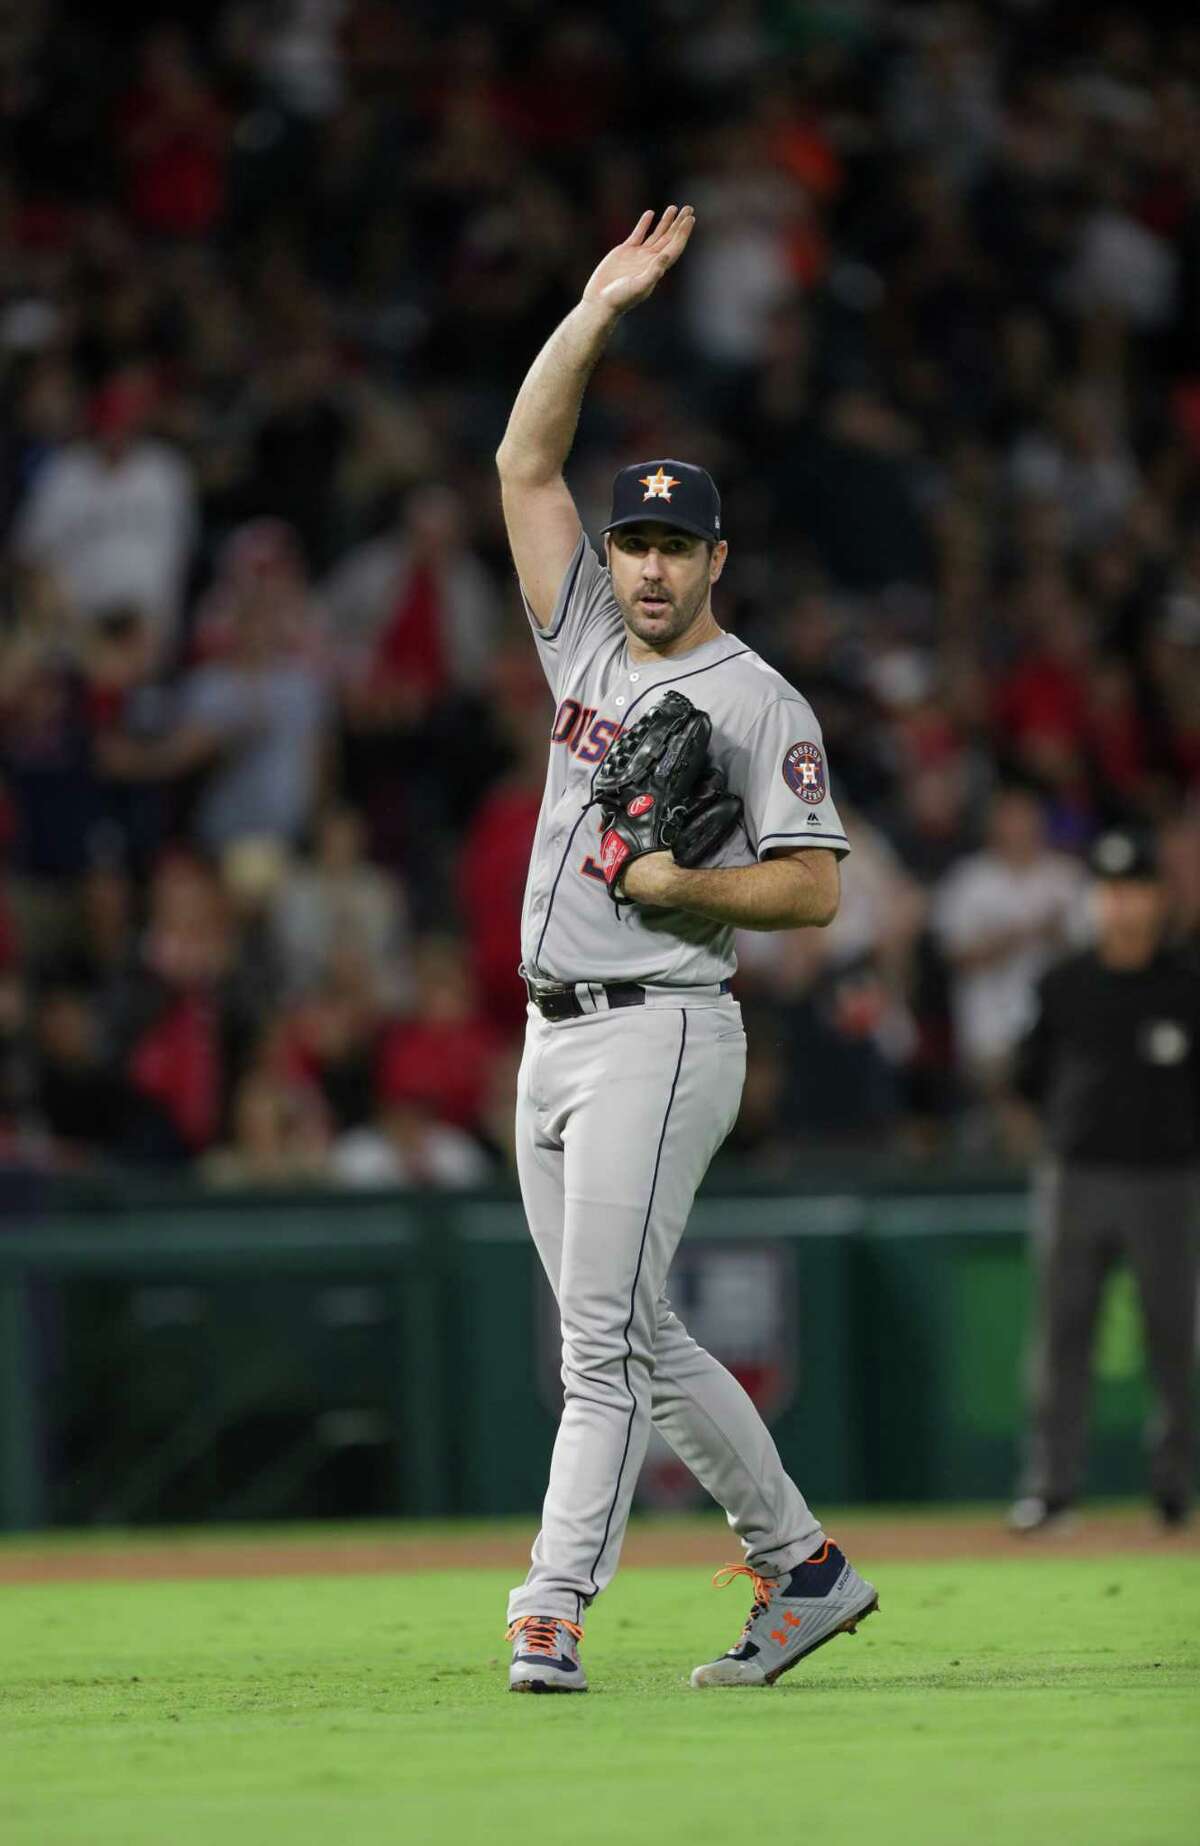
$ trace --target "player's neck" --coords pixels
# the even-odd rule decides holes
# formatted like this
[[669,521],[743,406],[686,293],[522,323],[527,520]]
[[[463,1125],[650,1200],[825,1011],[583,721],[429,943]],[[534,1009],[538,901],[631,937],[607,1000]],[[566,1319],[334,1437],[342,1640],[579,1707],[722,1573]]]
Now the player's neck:
[[710,604],[699,611],[689,627],[679,635],[659,646],[653,646],[641,639],[626,625],[627,646],[630,659],[639,663],[679,657],[725,635],[714,617]]

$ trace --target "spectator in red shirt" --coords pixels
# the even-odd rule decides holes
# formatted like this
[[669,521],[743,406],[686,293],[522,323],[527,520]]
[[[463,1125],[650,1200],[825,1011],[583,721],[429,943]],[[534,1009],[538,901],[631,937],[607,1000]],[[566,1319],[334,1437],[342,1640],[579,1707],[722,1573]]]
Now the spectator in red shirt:
[[491,1066],[501,1047],[495,1027],[480,1013],[461,945],[449,937],[429,937],[417,945],[414,960],[415,977],[413,1011],[386,1031],[381,1048],[377,1074],[377,1090],[384,1103],[421,1102],[441,1121],[473,1131],[479,1122],[488,1092]]
[[1089,680],[1088,741],[1096,790],[1110,810],[1118,813],[1147,801],[1151,792],[1145,723],[1139,707],[1135,685],[1128,667],[1119,657],[1110,656],[1097,660]]
[[197,72],[184,34],[176,27],[163,24],[149,34],[143,46],[140,83],[126,98],[119,113],[118,134],[127,169],[129,208],[144,229],[174,238],[198,238],[210,233],[220,216],[224,205],[225,151],[228,131],[219,106]]
[[215,874],[203,862],[177,855],[162,864],[152,884],[149,919],[140,963],[115,1001],[114,1033],[131,1099],[124,1153],[147,1161],[171,1164],[190,1159],[216,1144],[222,1129],[229,1085],[241,1043],[248,1035],[248,1015],[236,992],[235,947],[228,904]]
[[286,1073],[318,1087],[336,1129],[352,1128],[363,1124],[372,1114],[383,1012],[376,969],[349,937],[332,950],[319,978],[292,1009],[280,1041]]
[[470,942],[471,963],[484,1010],[503,1029],[517,1031],[523,1022],[528,996],[518,973],[520,958],[520,925],[525,879],[540,807],[541,790],[521,768],[491,791],[477,811],[465,841],[460,868],[461,903]]
[[458,871],[459,899],[469,943],[472,968],[483,1011],[505,1032],[522,1030],[527,996],[519,974],[521,917],[525,879],[540,807],[545,773],[548,727],[534,717],[542,698],[541,687],[525,673],[526,648],[517,656],[498,654],[491,681],[499,727],[517,755],[510,773],[489,791],[475,812],[464,841]]
[[995,716],[999,732],[1021,755],[1038,755],[1049,746],[1073,753],[1083,746],[1088,727],[1088,675],[1090,659],[1090,638],[1084,619],[1065,582],[1054,572],[1041,571],[1026,584],[1020,598],[1019,617],[1028,639],[1025,650],[998,691]]
[[464,778],[474,798],[480,777],[473,763],[496,625],[497,597],[485,568],[467,541],[462,498],[447,488],[427,485],[412,494],[399,520],[381,536],[350,551],[324,589],[342,679],[345,725],[343,761],[348,798],[367,813],[373,857],[406,873],[416,894],[439,883],[445,872],[436,837],[456,825]]
[[1095,805],[1090,748],[1092,728],[1091,702],[1095,644],[1085,613],[1063,578],[1051,568],[1037,571],[1026,583],[1017,615],[1027,640],[1025,650],[999,691],[994,704],[994,742],[1019,773],[1036,782],[1050,796],[1049,821],[1055,844],[1075,847],[1093,830]]
[[482,564],[468,543],[461,498],[447,488],[430,484],[413,493],[396,523],[381,536],[349,551],[324,589],[335,633],[351,722],[362,727],[413,725],[454,691],[478,687],[486,672],[496,624],[495,595]]

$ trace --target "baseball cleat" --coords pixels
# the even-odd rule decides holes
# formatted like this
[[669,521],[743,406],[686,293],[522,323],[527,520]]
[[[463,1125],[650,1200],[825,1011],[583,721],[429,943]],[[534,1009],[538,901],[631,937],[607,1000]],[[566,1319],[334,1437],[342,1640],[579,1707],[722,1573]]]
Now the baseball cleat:
[[1160,1525],[1165,1531],[1181,1531],[1187,1526],[1190,1516],[1190,1509],[1186,1500],[1181,1497],[1166,1495],[1158,1495],[1155,1500],[1156,1511]]
[[1031,1495],[1017,1500],[1010,1509],[1006,1521],[1009,1530],[1016,1535],[1027,1536],[1039,1533],[1049,1535],[1068,1536],[1076,1530],[1077,1520],[1071,1503],[1066,1500]]
[[588,1691],[587,1679],[578,1654],[583,1628],[560,1618],[529,1616],[515,1621],[508,1629],[506,1638],[514,1643],[509,1675],[509,1691],[543,1693]]
[[836,1545],[827,1540],[823,1547],[781,1579],[765,1577],[747,1565],[728,1566],[714,1575],[713,1583],[723,1588],[739,1575],[751,1577],[755,1600],[737,1644],[725,1654],[692,1670],[690,1683],[694,1689],[771,1685],[810,1654],[840,1633],[853,1634],[859,1622],[879,1608],[876,1588],[857,1574]]

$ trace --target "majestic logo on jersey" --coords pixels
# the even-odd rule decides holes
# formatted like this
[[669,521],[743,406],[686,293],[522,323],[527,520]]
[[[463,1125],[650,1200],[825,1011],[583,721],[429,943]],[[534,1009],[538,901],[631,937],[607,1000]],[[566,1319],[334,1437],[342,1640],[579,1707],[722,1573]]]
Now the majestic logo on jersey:
[[660,465],[654,474],[639,478],[641,483],[647,490],[643,497],[647,501],[658,498],[671,502],[671,489],[680,484],[677,478],[668,476]]
[[654,806],[655,798],[652,793],[646,792],[632,798],[627,805],[626,813],[632,817],[638,817],[647,812]]
[[823,757],[820,748],[811,742],[798,742],[791,747],[783,759],[782,771],[785,782],[798,797],[808,803],[815,805],[825,800],[827,790]]

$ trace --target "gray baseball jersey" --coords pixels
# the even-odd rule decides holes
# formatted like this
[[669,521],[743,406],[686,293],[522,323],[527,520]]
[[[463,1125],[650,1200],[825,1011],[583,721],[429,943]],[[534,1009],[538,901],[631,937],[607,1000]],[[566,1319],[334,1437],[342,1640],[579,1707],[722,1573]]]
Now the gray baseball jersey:
[[608,572],[582,535],[545,630],[526,607],[556,705],[546,782],[526,887],[522,925],[522,960],[527,974],[560,982],[602,981],[688,986],[718,983],[735,971],[733,928],[683,912],[629,906],[617,914],[599,870],[599,808],[590,802],[593,776],[614,738],[669,688],[678,688],[712,718],[711,755],[744,805],[744,823],[710,863],[723,866],[750,865],[776,849],[816,846],[846,855],[849,845],[832,799],[820,728],[808,702],[759,656],[729,633],[674,659],[634,662],[627,653],[626,633]]

